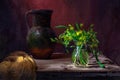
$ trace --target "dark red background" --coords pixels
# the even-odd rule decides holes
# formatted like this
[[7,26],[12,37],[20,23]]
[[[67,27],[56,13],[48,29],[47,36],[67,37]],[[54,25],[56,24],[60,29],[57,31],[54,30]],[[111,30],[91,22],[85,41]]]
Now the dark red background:
[[[27,26],[26,27],[25,16],[25,12],[32,9],[52,9],[53,11],[51,23],[51,26],[57,34],[61,33],[62,31],[55,29],[55,26],[61,24],[69,24],[69,23],[73,24],[77,22],[77,23],[81,23],[81,22],[87,25],[91,23],[95,24],[95,31],[97,31],[98,38],[100,41],[100,48],[104,54],[110,58],[117,63],[120,64],[120,20],[120,0],[1,0],[0,3],[0,36],[4,36],[5,39],[2,38],[0,46],[0,54],[1,58],[10,52],[17,50],[23,50],[27,51],[26,42]],[[59,51],[61,50],[63,49],[59,49]]]

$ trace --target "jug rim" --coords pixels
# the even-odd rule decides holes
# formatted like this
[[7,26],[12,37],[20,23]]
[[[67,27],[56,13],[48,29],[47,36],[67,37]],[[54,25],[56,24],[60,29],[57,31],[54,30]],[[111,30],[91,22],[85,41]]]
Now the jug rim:
[[54,11],[51,9],[31,9],[33,10],[29,10],[28,13],[35,14],[50,14]]

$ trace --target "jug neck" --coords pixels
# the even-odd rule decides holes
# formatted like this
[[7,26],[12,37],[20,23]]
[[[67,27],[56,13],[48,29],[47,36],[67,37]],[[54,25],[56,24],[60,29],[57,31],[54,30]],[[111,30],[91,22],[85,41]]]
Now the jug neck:
[[37,26],[46,27],[50,27],[51,19],[52,11],[48,10],[50,11],[46,10],[40,10],[33,13],[34,14],[33,21],[33,26]]

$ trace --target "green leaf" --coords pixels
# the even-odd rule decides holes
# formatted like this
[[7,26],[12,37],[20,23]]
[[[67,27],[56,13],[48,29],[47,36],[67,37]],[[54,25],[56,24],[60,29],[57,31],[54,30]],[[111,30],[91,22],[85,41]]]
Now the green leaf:
[[76,25],[77,30],[80,30],[80,27],[78,23],[74,24]]
[[57,41],[55,39],[51,38],[49,39],[53,42]]
[[60,25],[56,26],[56,28],[67,28],[67,27],[63,25]]
[[93,28],[94,24],[92,24],[91,23],[90,28]]

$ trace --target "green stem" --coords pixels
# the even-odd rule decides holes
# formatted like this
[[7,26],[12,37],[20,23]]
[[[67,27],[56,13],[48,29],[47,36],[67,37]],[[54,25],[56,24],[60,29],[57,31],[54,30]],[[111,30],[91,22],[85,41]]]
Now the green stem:
[[75,57],[75,61],[74,62],[79,65],[79,61],[80,57],[79,59],[79,54],[81,50],[82,46],[80,46],[76,45],[75,54],[76,52]]
[[[79,46],[78,44],[77,46],[77,54],[75,55],[79,55],[78,58],[79,58],[82,65],[86,64],[86,63],[83,58],[82,51],[81,52],[83,45]],[[78,61],[79,61],[79,60],[78,59]]]
[[98,56],[96,52],[94,50],[93,53],[95,57],[97,62],[101,68],[105,68],[105,65],[101,63],[101,62],[98,58]]

